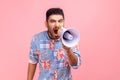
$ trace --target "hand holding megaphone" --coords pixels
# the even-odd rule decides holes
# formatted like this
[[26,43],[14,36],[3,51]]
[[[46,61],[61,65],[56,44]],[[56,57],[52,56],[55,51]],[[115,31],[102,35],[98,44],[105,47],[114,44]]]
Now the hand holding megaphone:
[[77,43],[78,43],[80,39],[80,35],[76,30],[72,29],[65,29],[64,27],[60,27],[62,28],[58,29],[57,33],[60,34],[61,40],[63,44],[64,45],[68,47],[75,47],[73,46],[77,45]]

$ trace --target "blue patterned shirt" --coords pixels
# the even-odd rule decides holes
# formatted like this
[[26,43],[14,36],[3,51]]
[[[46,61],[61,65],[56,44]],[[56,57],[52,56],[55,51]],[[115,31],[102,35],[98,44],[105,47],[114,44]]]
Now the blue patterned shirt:
[[34,35],[32,40],[31,43],[29,58],[29,63],[30,63],[34,64],[39,63],[40,73],[39,71],[39,76],[38,80],[72,80],[71,72],[71,68],[75,68],[74,69],[78,68],[81,63],[80,54],[80,53],[77,46],[71,48],[76,56],[77,56],[78,60],[78,62],[76,66],[71,66],[69,62],[68,57],[65,50],[63,49],[61,41],[59,39],[55,41],[54,40],[49,38],[47,31],[44,31],[39,33],[35,35]]

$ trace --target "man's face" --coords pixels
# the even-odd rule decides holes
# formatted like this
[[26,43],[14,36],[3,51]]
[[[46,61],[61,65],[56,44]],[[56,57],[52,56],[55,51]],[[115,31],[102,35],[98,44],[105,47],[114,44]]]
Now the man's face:
[[53,15],[50,15],[47,22],[46,21],[46,25],[50,34],[52,38],[57,39],[61,36],[55,31],[58,30],[61,26],[62,28],[64,24],[64,20],[62,15],[58,15],[57,14]]

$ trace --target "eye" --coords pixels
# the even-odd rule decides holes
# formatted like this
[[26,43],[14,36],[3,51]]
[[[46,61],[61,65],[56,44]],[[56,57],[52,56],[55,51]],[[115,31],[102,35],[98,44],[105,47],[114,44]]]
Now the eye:
[[55,20],[50,20],[51,23],[55,22]]
[[57,22],[61,23],[63,22],[63,19],[62,19]]

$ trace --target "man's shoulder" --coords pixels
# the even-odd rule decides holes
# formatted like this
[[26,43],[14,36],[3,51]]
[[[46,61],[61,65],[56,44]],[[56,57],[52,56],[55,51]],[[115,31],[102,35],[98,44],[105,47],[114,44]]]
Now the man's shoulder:
[[45,38],[47,35],[47,31],[44,31],[37,33],[33,35],[34,38],[39,39]]
[[46,34],[47,32],[48,31],[43,31],[38,33],[37,33],[33,36],[41,36]]

